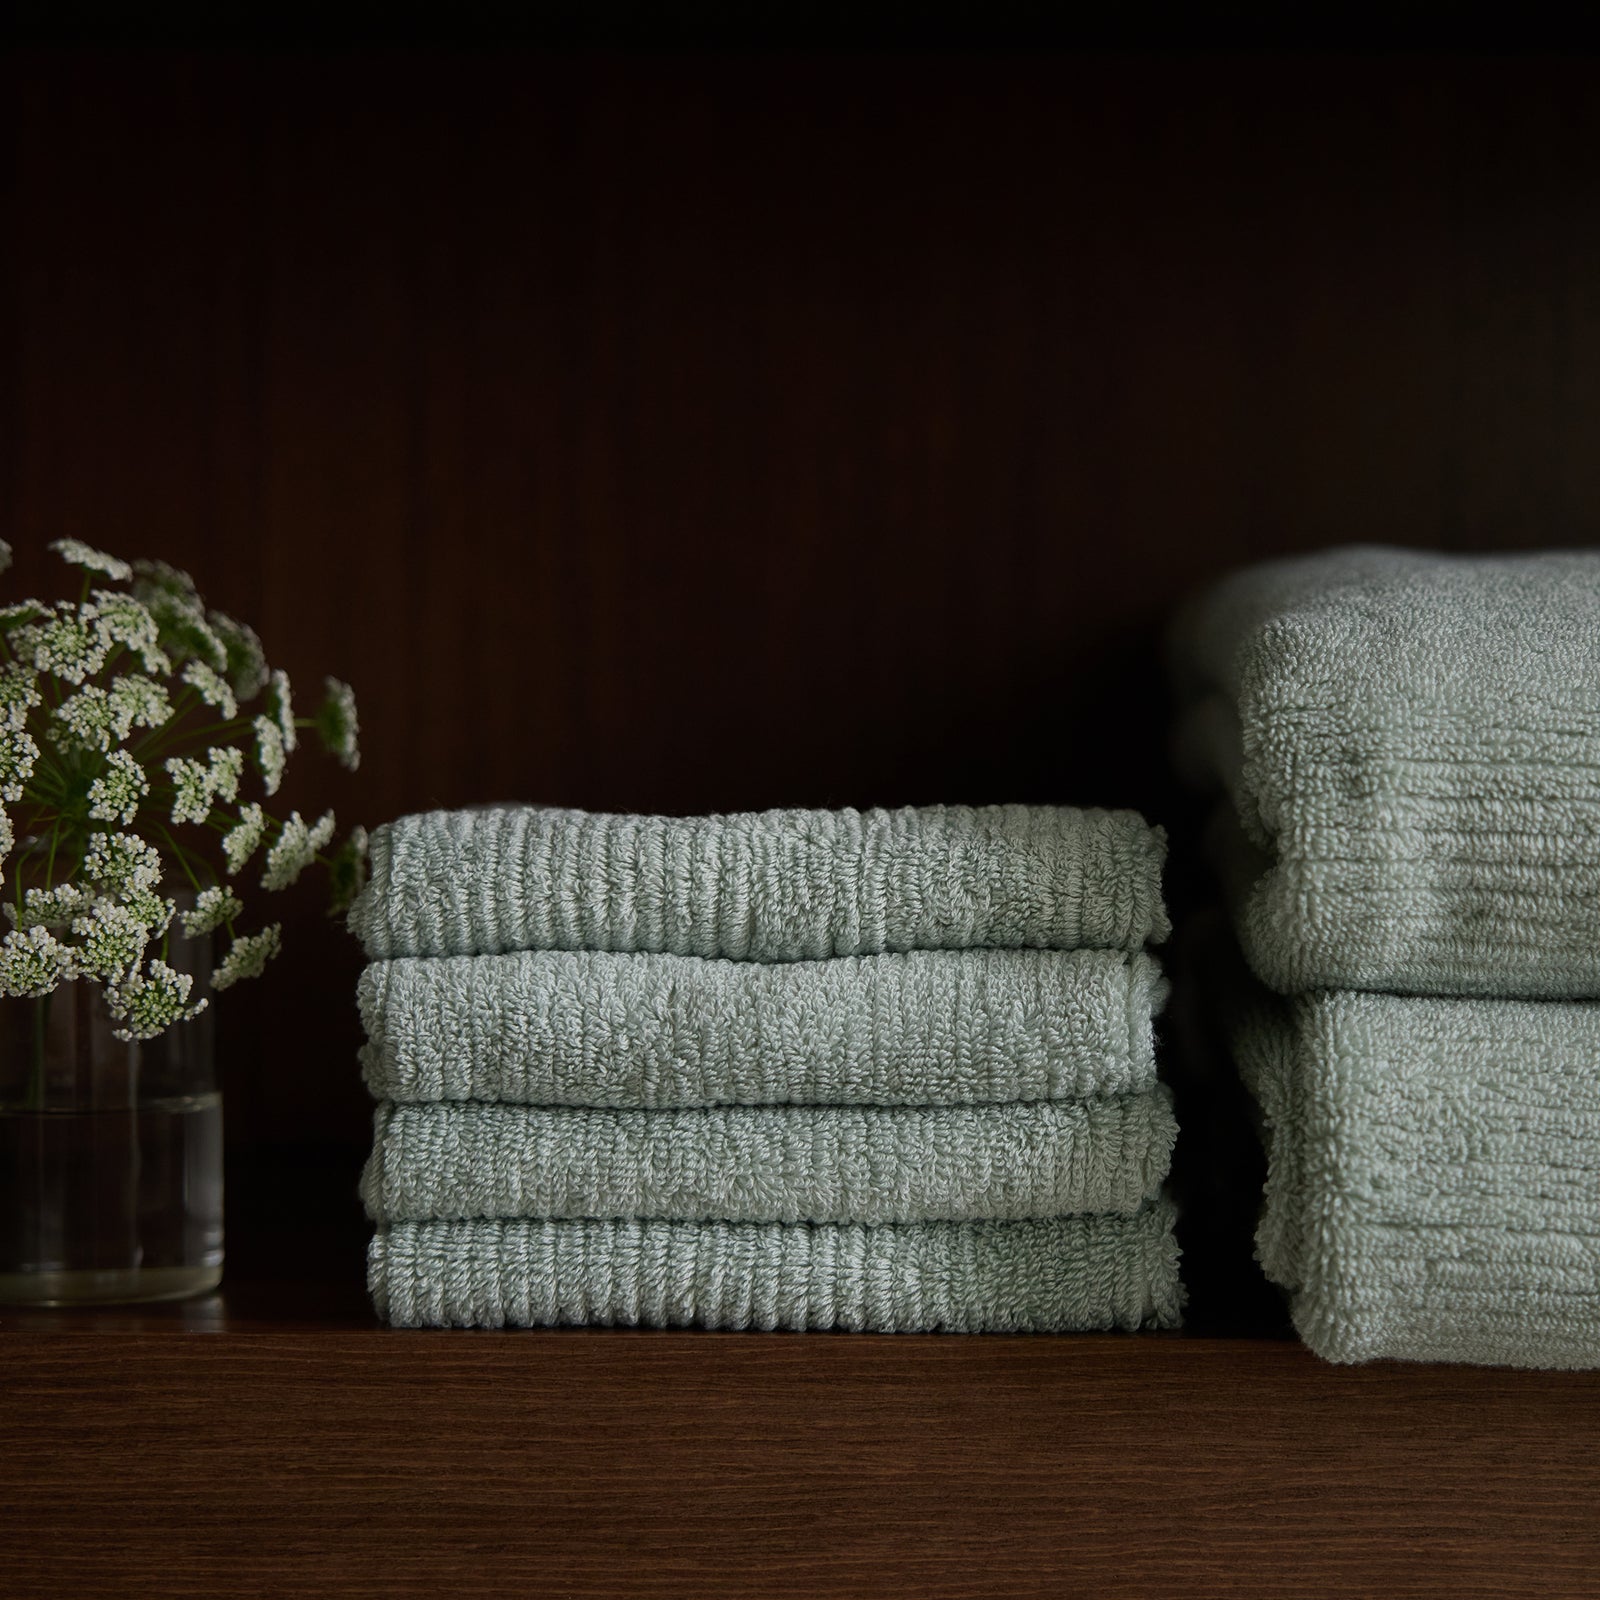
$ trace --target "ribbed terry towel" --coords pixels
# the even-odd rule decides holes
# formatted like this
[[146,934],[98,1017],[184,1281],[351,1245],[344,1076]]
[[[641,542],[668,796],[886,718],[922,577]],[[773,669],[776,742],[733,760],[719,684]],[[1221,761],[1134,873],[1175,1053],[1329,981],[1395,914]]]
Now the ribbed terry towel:
[[863,1332],[1066,1332],[1177,1326],[1181,1301],[1171,1205],[1162,1199],[1129,1216],[1081,1216],[1048,1221],[863,1225],[521,1220],[405,1223],[379,1228],[369,1251],[369,1286],[379,1315],[396,1326],[500,1327],[581,1324],[757,1330],[843,1330]]
[[1600,1365],[1600,1004],[1418,998],[1332,992],[1283,1000],[1263,995],[1236,1040],[1241,1071],[1261,1105],[1267,1132],[1270,1176],[1257,1250],[1269,1276],[1292,1291],[1292,1314],[1305,1343],[1329,1360],[1352,1362],[1384,1357],[1562,1368]]
[[1167,1170],[1176,1129],[1167,1094],[1163,1089],[1141,1094],[1026,1104],[942,1108],[744,1107],[680,1110],[612,1110],[463,1104],[380,1106],[361,1194],[374,1221],[525,1217],[870,1223],[1048,1217],[1086,1211],[1130,1213],[1155,1193]]
[[594,815],[576,811],[525,807],[420,814],[376,828],[371,841],[371,880],[351,910],[350,923],[372,959],[550,950],[645,951],[755,961],[809,960],[901,950],[1008,947],[1136,949],[1170,931],[1159,888],[1165,836],[1132,812],[1007,805],[866,811],[782,811],[700,818]]
[[1063,1098],[1147,1090],[1155,1081],[1152,1019],[1166,996],[1166,983],[1150,956],[1112,951],[973,950],[899,953],[768,965],[658,953],[548,952],[378,962],[364,970],[357,993],[368,1040],[361,1059],[374,1098],[402,1101],[490,1101],[552,1106],[665,1107],[806,1104],[931,1106]]
[[1174,669],[1189,708],[1179,731],[1180,755],[1195,777],[1207,774],[1227,787],[1245,837],[1230,849],[1240,938],[1256,974],[1280,992],[1327,988],[1562,998],[1600,996],[1600,552],[1570,552],[1486,558],[1357,547],[1257,566],[1227,579],[1190,608],[1173,632]]

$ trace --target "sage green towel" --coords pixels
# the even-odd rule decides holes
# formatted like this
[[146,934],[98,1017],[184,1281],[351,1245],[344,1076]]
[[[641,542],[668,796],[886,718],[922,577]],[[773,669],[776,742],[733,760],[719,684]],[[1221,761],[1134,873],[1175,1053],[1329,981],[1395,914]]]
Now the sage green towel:
[[374,1221],[525,1217],[869,1223],[1043,1217],[1082,1211],[1131,1212],[1156,1191],[1167,1170],[1176,1129],[1165,1089],[1149,1093],[1056,1102],[956,1108],[747,1107],[654,1111],[479,1105],[382,1105],[376,1112],[374,1148],[361,1181],[363,1198]]
[[1351,1362],[1385,1357],[1563,1368],[1600,1366],[1600,1005],[1326,993],[1281,1000],[1265,996],[1239,1029],[1240,1069],[1263,1108],[1270,1172],[1257,1249],[1269,1276],[1292,1291],[1293,1320],[1307,1344],[1329,1360]]
[[1194,604],[1173,631],[1174,670],[1188,707],[1178,735],[1183,763],[1227,787],[1243,836],[1227,845],[1240,940],[1257,975],[1283,993],[1324,988],[1559,998],[1600,996],[1600,552],[1465,558],[1359,546],[1254,567],[1227,579]]
[[1064,1098],[1145,1090],[1155,1083],[1152,1021],[1167,987],[1151,957],[1114,951],[916,951],[775,965],[660,954],[537,952],[373,963],[360,978],[358,998],[369,1041],[361,1059],[374,1098],[402,1101],[489,1101],[554,1106],[666,1107],[804,1104],[932,1106]]
[[863,1332],[1062,1332],[1176,1327],[1181,1305],[1172,1206],[1161,1199],[1132,1216],[1080,1216],[1048,1221],[863,1225],[520,1220],[401,1223],[379,1229],[369,1251],[369,1286],[380,1317],[397,1326],[514,1327],[581,1324],[757,1330],[845,1330]]
[[793,961],[901,950],[1009,947],[1136,949],[1170,931],[1158,888],[1165,836],[1131,812],[1008,805],[866,811],[788,811],[696,818],[591,815],[577,811],[521,807],[421,814],[378,827],[371,840],[371,880],[350,911],[350,923],[371,958],[491,954],[520,950],[645,951],[755,961]]

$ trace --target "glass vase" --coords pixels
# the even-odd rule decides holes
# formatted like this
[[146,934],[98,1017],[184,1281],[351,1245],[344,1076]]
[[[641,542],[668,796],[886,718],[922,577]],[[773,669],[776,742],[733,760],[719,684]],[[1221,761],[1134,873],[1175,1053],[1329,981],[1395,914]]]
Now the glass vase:
[[[223,1259],[223,1161],[221,1096],[216,1083],[211,1008],[148,1042],[118,1041],[100,986],[79,980],[41,999],[0,999],[0,1302],[63,1305],[176,1299],[209,1291],[221,1280]],[[204,992],[210,969],[210,939],[182,939],[175,924],[166,958],[178,970],[194,973],[196,996]]]

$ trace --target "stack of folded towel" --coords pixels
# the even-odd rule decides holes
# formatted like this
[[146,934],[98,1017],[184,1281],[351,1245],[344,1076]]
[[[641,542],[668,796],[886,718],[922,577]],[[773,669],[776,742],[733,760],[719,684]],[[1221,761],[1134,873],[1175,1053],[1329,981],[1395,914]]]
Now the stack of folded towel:
[[1284,999],[1261,993],[1237,1008],[1236,1054],[1263,1112],[1270,1167],[1258,1252],[1269,1274],[1288,1288],[1301,1336],[1329,1359],[1414,1358],[1557,1367],[1600,1365],[1600,966],[1600,556],[1583,553],[1469,559],[1357,547],[1248,569],[1192,607],[1174,635],[1183,760],[1227,792],[1211,830],[1242,948],[1257,977]]
[[1151,1024],[1166,987],[1144,945],[1167,933],[1159,883],[1164,838],[1132,813],[1017,807],[788,812],[694,819],[605,816],[530,807],[413,815],[374,833],[372,878],[350,918],[371,959],[360,984],[366,1081],[380,1103],[362,1194],[376,1224],[369,1281],[379,1313],[395,1325],[493,1326],[565,1323],[893,1331],[1036,1331],[1173,1326],[1179,1304],[1172,1208],[1161,1192],[1175,1131],[1168,1096],[1155,1077]]

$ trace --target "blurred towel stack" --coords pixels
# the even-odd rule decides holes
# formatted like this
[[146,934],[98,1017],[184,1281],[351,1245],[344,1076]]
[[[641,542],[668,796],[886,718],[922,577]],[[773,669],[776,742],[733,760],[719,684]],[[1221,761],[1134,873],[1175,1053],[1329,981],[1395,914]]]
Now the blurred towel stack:
[[1261,1108],[1270,1164],[1258,1253],[1269,1274],[1291,1292],[1294,1322],[1310,1346],[1334,1361],[1392,1357],[1557,1367],[1600,1365],[1600,962],[1600,556],[1586,553],[1466,558],[1354,547],[1246,570],[1213,589],[1179,621],[1173,652],[1183,710],[1178,749],[1193,778],[1222,792],[1210,835],[1244,954],[1264,988],[1232,1007],[1237,1061]]

